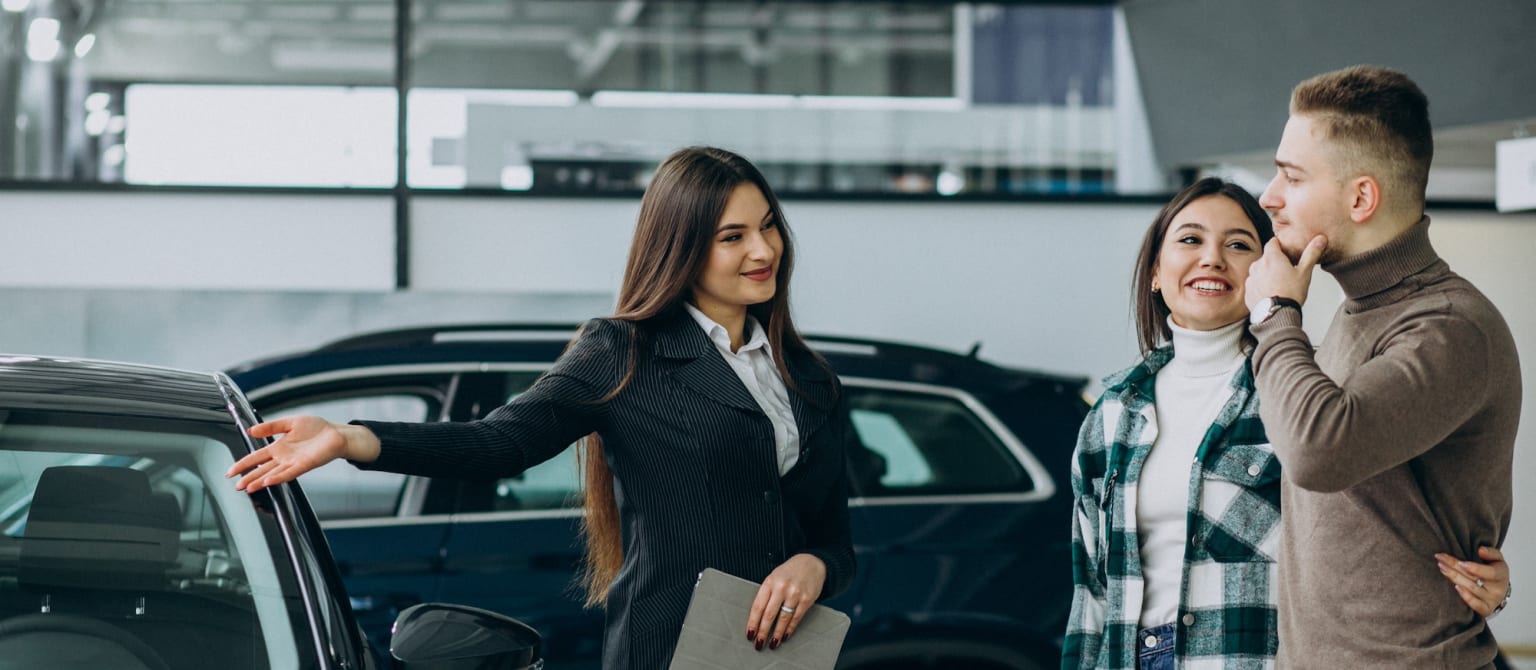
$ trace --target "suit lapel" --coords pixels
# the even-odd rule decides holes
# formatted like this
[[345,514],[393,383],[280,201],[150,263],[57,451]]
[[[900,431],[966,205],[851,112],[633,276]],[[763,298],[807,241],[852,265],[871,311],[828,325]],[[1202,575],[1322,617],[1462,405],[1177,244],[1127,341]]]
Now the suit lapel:
[[745,411],[761,413],[761,409],[739,378],[698,325],[684,312],[678,317],[669,318],[659,325],[656,336],[655,351],[659,357],[676,360],[678,365],[669,372],[675,380],[711,401]]
[[790,355],[786,362],[795,383],[789,390],[789,398],[802,448],[807,444],[812,433],[824,423],[835,402],[834,385],[828,372],[804,355]]
[[[726,406],[761,415],[762,409],[701,328],[685,312],[658,325],[654,350],[658,356],[677,361],[678,365],[669,372],[675,380],[707,399]],[[835,389],[829,372],[818,365],[806,355],[797,353],[789,356],[786,363],[795,384],[787,389],[791,407],[802,447],[825,421],[836,400]]]

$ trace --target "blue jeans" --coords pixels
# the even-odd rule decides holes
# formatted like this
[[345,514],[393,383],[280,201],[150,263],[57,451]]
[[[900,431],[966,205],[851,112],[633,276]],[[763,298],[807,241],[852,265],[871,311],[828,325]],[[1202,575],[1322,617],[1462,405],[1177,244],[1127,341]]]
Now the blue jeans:
[[1144,629],[1137,633],[1136,641],[1138,670],[1173,670],[1175,666],[1174,660],[1175,638],[1175,623],[1171,623]]

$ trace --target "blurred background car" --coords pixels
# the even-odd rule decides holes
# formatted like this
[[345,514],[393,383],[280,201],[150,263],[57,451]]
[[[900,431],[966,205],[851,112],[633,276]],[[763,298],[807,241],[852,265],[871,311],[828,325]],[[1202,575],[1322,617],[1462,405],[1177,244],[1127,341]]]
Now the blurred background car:
[[[891,342],[853,338],[809,337],[842,380],[862,447],[849,454],[852,530],[860,570],[850,589],[827,603],[853,617],[840,669],[965,668],[1017,670],[1055,666],[1071,598],[1068,468],[1077,430],[1087,411],[1083,378],[1001,367],[968,355]],[[568,451],[517,476],[469,481],[421,478],[360,470],[338,462],[300,478],[325,528],[360,619],[377,640],[387,639],[386,625],[400,608],[431,599],[459,602],[514,616],[542,633],[545,659],[559,668],[598,668],[603,613],[583,608],[574,580],[580,561],[580,489],[575,457]],[[308,351],[248,363],[230,371],[266,419],[296,414],[318,414],[332,420],[466,421],[481,418],[527,389],[562,352],[577,326],[489,324],[391,330],[349,338]]]
[[[255,416],[240,391],[223,375],[106,362],[0,355],[0,656],[0,667],[21,670],[159,670],[300,668],[357,669],[384,667],[370,652],[314,516],[297,486],[280,486],[248,496],[223,475],[235,460],[266,443],[245,435]],[[443,629],[479,632],[496,647],[460,655],[498,659],[507,668],[537,667],[537,635],[515,622],[449,606],[425,605],[405,614],[396,633],[403,657],[430,664],[446,647],[431,634]]]

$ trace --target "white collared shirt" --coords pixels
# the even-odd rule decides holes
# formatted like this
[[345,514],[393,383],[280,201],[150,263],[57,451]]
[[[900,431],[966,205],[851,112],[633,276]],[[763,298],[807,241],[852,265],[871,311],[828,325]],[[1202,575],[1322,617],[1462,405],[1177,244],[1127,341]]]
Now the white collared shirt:
[[747,342],[736,352],[731,352],[729,331],[692,305],[685,303],[687,310],[717,348],[772,424],[779,471],[781,475],[789,471],[797,461],[800,443],[798,431],[788,397],[786,386],[775,365],[771,348],[764,330],[753,317],[747,315],[745,327],[750,334]]

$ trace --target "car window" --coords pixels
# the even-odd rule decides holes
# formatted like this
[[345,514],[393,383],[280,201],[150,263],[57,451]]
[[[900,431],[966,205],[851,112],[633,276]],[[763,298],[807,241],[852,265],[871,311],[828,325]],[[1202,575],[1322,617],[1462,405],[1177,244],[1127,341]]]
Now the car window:
[[864,448],[849,455],[855,490],[865,497],[1027,492],[1035,486],[1011,450],[971,407],[953,395],[899,389],[846,385],[852,421]]
[[24,638],[7,642],[6,660],[21,667],[126,667],[130,657],[155,659],[168,667],[296,667],[296,646],[308,624],[282,546],[273,542],[281,533],[271,515],[258,510],[251,497],[234,490],[222,473],[233,464],[232,449],[243,449],[243,442],[232,426],[225,435],[236,447],[204,434],[175,432],[187,423],[143,419],[131,429],[103,428],[101,416],[13,413],[0,425],[0,471],[8,473],[0,487],[0,620],[43,613],[46,635],[30,648]]
[[[325,520],[395,516],[407,476],[394,473],[361,470],[344,461],[338,460],[302,475],[300,482],[318,518]],[[436,419],[430,415],[433,405],[419,395],[393,394],[334,397],[306,403],[288,405],[263,417],[267,420],[305,414],[317,415],[333,422],[342,423],[355,419],[420,422]]]
[[[519,475],[496,480],[489,495],[467,494],[461,498],[460,512],[549,510],[580,507],[582,502],[580,494],[580,477],[574,451],[566,449],[549,460],[528,469]],[[529,388],[541,373],[535,371],[503,373],[503,404],[510,401]]]
[[495,511],[540,510],[580,507],[579,480],[576,457],[572,451],[567,450],[547,461],[527,470],[519,476],[497,480],[493,506]]

